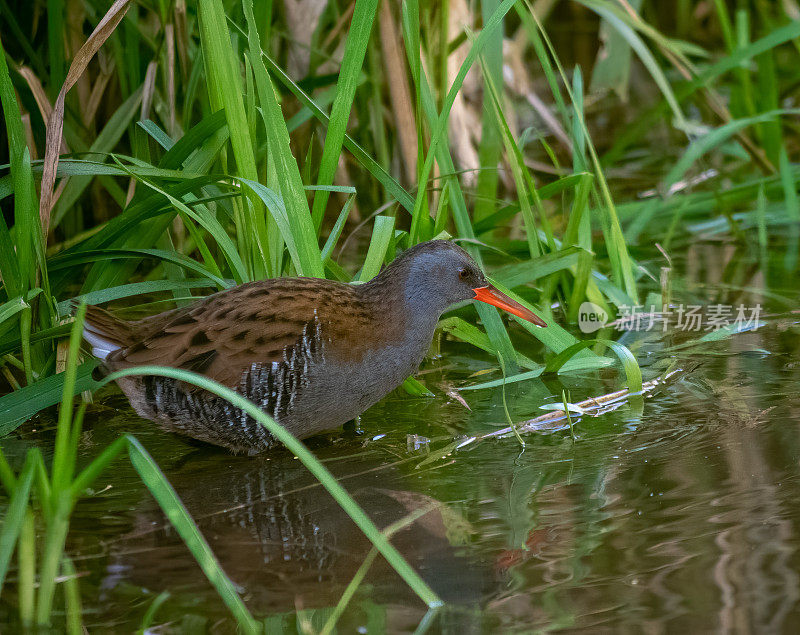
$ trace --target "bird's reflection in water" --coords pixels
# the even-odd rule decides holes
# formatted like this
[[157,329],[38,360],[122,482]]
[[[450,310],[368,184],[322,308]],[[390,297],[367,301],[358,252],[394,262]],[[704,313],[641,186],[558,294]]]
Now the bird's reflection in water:
[[[251,610],[261,614],[334,605],[371,549],[370,542],[347,515],[299,461],[285,452],[264,457],[248,458],[202,452],[167,470],[167,475],[229,577],[234,581]],[[414,514],[420,516],[391,537],[392,543],[443,600],[466,607],[478,607],[492,585],[492,569],[452,545],[453,513],[444,503],[402,487],[410,468],[370,453],[333,457],[325,464],[381,530]],[[197,593],[212,592],[190,554],[155,504],[145,499],[136,515],[136,528],[113,545],[104,587],[109,590],[121,579],[156,591],[179,588]],[[372,602],[418,607],[420,617],[425,611],[423,605],[383,559],[377,557],[366,579]],[[187,589],[187,579],[196,582]]]

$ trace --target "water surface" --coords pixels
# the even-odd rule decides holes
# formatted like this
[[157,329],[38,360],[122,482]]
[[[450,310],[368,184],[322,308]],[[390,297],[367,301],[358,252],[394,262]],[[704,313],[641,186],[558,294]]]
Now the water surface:
[[[513,437],[479,443],[443,459],[422,464],[427,455],[459,435],[485,432],[507,424],[501,388],[461,393],[471,411],[446,392],[498,376],[473,373],[493,368],[494,361],[459,343],[443,342],[442,355],[424,363],[424,377],[438,397],[431,399],[394,394],[362,416],[359,430],[340,431],[310,444],[381,528],[421,510],[426,512],[392,541],[448,605],[427,617],[425,607],[379,557],[339,623],[340,632],[411,632],[421,626],[435,632],[528,631],[533,630],[793,632],[800,626],[800,414],[800,324],[791,311],[798,294],[791,280],[771,281],[769,294],[758,290],[766,281],[755,271],[729,285],[730,263],[741,256],[723,245],[699,245],[675,268],[675,302],[761,303],[770,315],[761,329],[698,347],[669,348],[700,334],[627,334],[621,339],[635,351],[648,378],[660,374],[671,360],[692,371],[646,400],[642,409],[627,407],[576,423],[574,440],[568,430],[526,435],[524,450]],[[89,457],[125,431],[136,435],[164,470],[254,615],[280,633],[320,628],[370,549],[368,541],[294,457],[284,451],[257,458],[237,457],[163,433],[136,417],[118,391],[107,390],[87,414],[82,450]],[[75,510],[68,549],[79,571],[89,632],[128,632],[138,627],[153,598],[166,589],[171,595],[155,615],[163,633],[182,628],[222,632],[236,630],[227,611],[130,466],[120,459]],[[515,421],[542,414],[541,403],[560,400],[564,388],[575,401],[617,390],[623,383],[615,369],[508,385],[505,398]],[[29,433],[7,444],[13,455],[36,443],[48,448],[48,435]]]

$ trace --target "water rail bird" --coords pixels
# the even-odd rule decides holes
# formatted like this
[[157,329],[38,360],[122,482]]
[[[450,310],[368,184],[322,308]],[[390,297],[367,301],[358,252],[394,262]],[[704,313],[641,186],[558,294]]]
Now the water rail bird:
[[[437,239],[409,248],[366,284],[354,285],[317,278],[277,278],[242,284],[169,311],[134,322],[125,321],[98,307],[88,306],[83,336],[109,371],[144,365],[158,365],[197,371],[233,389],[254,402],[299,439],[342,426],[388,394],[417,369],[429,347],[440,316],[450,305],[471,299],[491,304],[542,327],[546,324],[536,314],[491,286],[475,261],[458,245]],[[256,421],[218,396],[171,378],[132,375],[116,381],[138,414],[167,430],[245,454],[256,454],[276,446],[276,439]]]

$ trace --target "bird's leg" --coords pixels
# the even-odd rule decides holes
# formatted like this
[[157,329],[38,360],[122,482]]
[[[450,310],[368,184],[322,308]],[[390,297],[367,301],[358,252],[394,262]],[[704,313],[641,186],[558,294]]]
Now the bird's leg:
[[360,415],[345,423],[343,426],[344,431],[350,434],[357,436],[361,435],[365,432],[361,428],[361,417]]

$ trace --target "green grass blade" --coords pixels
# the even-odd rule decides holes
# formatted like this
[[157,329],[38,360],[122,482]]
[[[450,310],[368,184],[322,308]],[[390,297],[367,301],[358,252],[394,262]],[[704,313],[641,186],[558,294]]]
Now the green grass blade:
[[[262,59],[262,52],[252,6],[252,0],[243,0],[242,4],[248,26],[247,40],[249,44],[250,61],[252,65],[271,159],[275,167],[275,182],[280,192],[294,232],[294,248],[301,266],[300,273],[307,276],[324,277],[324,268],[316,236],[316,231],[311,222],[310,211],[304,190],[298,165],[291,152],[288,131],[272,85]],[[257,177],[243,174],[249,181],[258,182]]]
[[65,555],[62,557],[61,568],[64,587],[66,614],[66,632],[70,635],[82,635],[85,631],[82,619],[82,607],[77,573],[70,558]]
[[[604,18],[601,22],[598,37],[602,44],[595,64],[592,70],[590,91],[594,94],[608,90],[614,92],[622,102],[627,102],[631,67],[631,48],[626,39]],[[642,0],[630,0],[631,6],[637,11],[641,9]]]
[[786,115],[800,115],[800,109],[780,109],[773,111],[767,112],[751,117],[734,120],[713,130],[709,133],[693,142],[669,171],[664,180],[664,185],[666,192],[673,185],[682,179],[694,163],[703,155],[730,138],[739,131],[747,127]]
[[696,90],[706,86],[713,80],[722,75],[741,66],[746,61],[786,42],[800,37],[800,20],[792,20],[785,25],[772,31],[767,35],[744,47],[737,48],[735,52],[722,58],[717,62],[698,74],[686,87],[680,89],[677,94],[678,100],[683,100]]
[[[633,266],[614,202],[609,187],[587,128],[581,111],[576,111],[577,119],[576,124],[580,126],[592,164],[599,188],[603,203],[600,207],[604,217],[607,250],[616,282],[632,300],[634,304],[638,304],[638,292],[633,270]],[[534,22],[543,41],[556,64],[564,85],[573,102],[577,99],[569,87],[569,83],[552,45],[541,23],[528,4]]]
[[[12,432],[36,413],[43,409],[60,403],[62,398],[65,384],[64,379],[64,373],[60,373],[39,380],[18,390],[0,397],[0,439]],[[91,376],[92,372],[99,362],[94,360],[80,365],[77,370],[73,389],[75,394],[88,390],[96,390],[97,384]]]
[[71,305],[82,302],[91,305],[101,304],[121,299],[162,292],[179,291],[187,291],[191,289],[217,287],[209,280],[150,280],[146,281],[131,283],[91,292],[60,302],[57,305],[60,314],[66,313]]
[[[54,339],[69,335],[69,324],[60,324],[56,326],[43,329],[31,334],[30,339],[31,344],[38,342],[50,342]],[[0,355],[4,355],[20,349],[24,345],[21,338],[14,334],[10,334],[0,340]],[[0,421],[0,430],[4,422]],[[11,395],[6,395],[0,398],[4,400],[4,398]]]
[[229,288],[230,283],[209,271],[195,260],[176,252],[157,249],[126,249],[107,248],[83,251],[67,254],[51,261],[50,270],[57,271],[73,268],[89,262],[106,262],[116,258],[140,260],[144,258],[153,258],[173,263],[199,274],[213,283],[220,289]]
[[[578,340],[572,335],[553,321],[546,320],[546,316],[539,316],[547,321],[547,326],[546,328],[541,328],[513,315],[513,319],[532,335],[539,340],[554,352],[559,353],[575,344]],[[535,308],[523,298],[507,288],[497,280],[490,277],[490,281],[499,290],[520,303],[527,308],[533,311],[538,315],[543,312]]]
[[618,342],[602,339],[588,339],[579,342],[564,350],[545,364],[545,373],[557,373],[565,363],[578,353],[596,344],[600,344],[609,348],[616,354],[622,365],[625,373],[627,386],[631,393],[642,392],[642,376],[640,367],[636,359],[628,348]]
[[25,512],[25,516],[18,540],[17,560],[18,564],[18,579],[17,584],[18,592],[19,616],[23,626],[28,627],[34,624],[36,585],[36,531],[33,511],[28,507]]
[[78,365],[78,359],[80,352],[84,320],[86,313],[86,304],[80,304],[77,309],[74,321],[72,325],[69,339],[61,402],[59,412],[53,456],[52,473],[52,479],[54,491],[59,492],[72,480],[72,473],[68,468],[70,451],[69,442],[72,436],[73,416],[73,401],[77,379]]
[[[4,220],[0,232],[3,237],[0,247],[12,249],[0,258],[1,273],[9,297],[24,295],[28,288],[35,286],[36,270],[44,267],[44,256],[41,226],[39,220],[38,206],[30,160],[30,153],[26,143],[20,110],[7,68],[4,49],[0,40],[0,96],[8,139],[8,146],[15,199],[14,204],[14,212],[16,245],[11,247]],[[16,251],[16,264],[12,265],[12,256]]]
[[782,144],[779,149],[779,167],[786,211],[789,222],[787,229],[787,244],[784,262],[785,270],[794,271],[797,265],[798,257],[798,244],[800,240],[800,203],[797,192],[797,183],[799,179],[793,175],[785,145]]
[[[400,184],[396,179],[392,176],[363,148],[349,135],[345,135],[343,144],[353,155],[356,159],[373,177],[377,179],[390,195],[394,197],[402,207],[410,211],[413,207],[414,199]],[[329,117],[300,86],[289,77],[274,61],[270,56],[262,53],[263,58],[269,70],[289,91],[293,93],[304,106],[308,107],[319,121],[327,125],[329,121]]]
[[[583,178],[587,177],[591,178],[593,175],[587,172],[579,172],[561,178],[536,189],[541,200],[546,200],[577,186]],[[489,231],[498,225],[501,225],[517,214],[520,210],[520,205],[511,203],[507,205],[493,214],[472,224],[476,236]]]
[[[490,83],[495,88],[495,92],[502,91],[504,85],[503,72],[503,29],[502,25],[492,33],[480,58],[484,85],[480,144],[478,148],[478,157],[480,170],[477,176],[476,199],[473,218],[477,221],[495,212],[499,175],[498,165],[504,148],[496,123],[496,116],[490,104],[496,100],[495,94],[490,96]],[[481,2],[482,19],[487,22],[499,4],[499,0],[485,0]],[[446,66],[444,70],[446,81]]]
[[0,324],[11,318],[22,311],[30,308],[30,306],[21,296],[10,300],[0,305]]
[[163,149],[168,151],[175,145],[175,141],[161,128],[156,123],[149,119],[137,121],[137,125],[158,143]]
[[[757,57],[758,71],[757,77],[758,85],[757,91],[758,97],[758,104],[757,108],[759,112],[776,110],[780,107],[779,98],[779,80],[777,76],[773,52],[770,50]],[[763,123],[759,128],[765,153],[773,165],[779,165],[782,140],[781,122],[776,120]],[[749,73],[749,69],[743,68],[742,70]]]
[[[199,122],[193,126],[164,155],[159,162],[159,167],[170,169],[179,169],[183,168],[187,171],[194,170],[201,173],[206,172],[210,166],[210,162],[216,158],[216,151],[209,156],[200,156],[204,143],[216,137],[221,141],[227,140],[229,134],[224,110],[218,110],[205,117]],[[205,169],[201,166],[206,165]]]
[[[190,207],[180,200],[147,179],[139,177],[137,180],[151,189],[165,197],[178,211],[192,219],[199,224],[212,236],[224,255],[234,278],[239,283],[246,282],[252,279],[235,244],[215,215],[202,205],[197,205]],[[247,201],[243,202],[247,206]],[[206,266],[210,266],[207,261]]]
[[[23,288],[18,258],[11,235],[4,218],[0,213],[0,277],[2,277],[3,285],[7,297],[20,296],[25,289]],[[13,175],[8,175],[9,193],[13,193],[14,189]]]
[[12,496],[17,486],[17,479],[1,448],[0,449],[0,483],[5,491],[7,496]]
[[321,253],[323,262],[330,258],[337,243],[356,198],[352,196],[347,200],[340,213],[332,229],[331,230]]
[[434,393],[429,390],[421,381],[413,377],[408,377],[403,381],[402,387],[405,391],[408,394],[415,397],[435,397]]
[[571,209],[564,241],[564,245],[577,244],[584,250],[579,257],[579,262],[576,269],[567,310],[570,321],[575,323],[580,304],[586,297],[594,256],[591,252],[591,229],[590,212],[588,206],[594,180],[591,175],[585,174],[575,189],[575,195]]
[[[503,377],[493,380],[470,385],[462,386],[458,388],[458,392],[499,388],[515,383],[537,379],[544,374],[544,366],[528,371]],[[596,357],[587,357],[573,358],[564,363],[559,372],[562,373],[584,373],[605,368],[613,364],[613,360],[606,357],[594,356]]]
[[[111,152],[118,143],[139,111],[142,95],[142,87],[138,88],[130,97],[121,104],[110,118],[91,146],[88,151],[90,155],[97,153],[103,154]],[[64,217],[75,205],[92,180],[92,176],[80,176],[69,180],[59,198],[51,215],[51,226],[56,227],[61,223]]]
[[[220,109],[224,110],[239,176],[258,182],[258,174],[255,161],[254,146],[247,120],[242,95],[244,91],[239,67],[233,51],[222,0],[199,0],[198,7],[199,28],[210,101],[215,110]],[[268,238],[263,209],[257,198],[256,200],[244,201],[244,209],[238,221],[237,237],[240,254],[248,268],[249,279],[263,277],[264,273],[274,276],[279,272],[281,253],[275,253],[276,244]]]
[[512,288],[528,284],[557,272],[568,270],[577,265],[581,254],[585,253],[580,247],[570,246],[553,253],[546,254],[534,260],[506,265],[491,272],[491,278],[505,287]]
[[380,215],[375,218],[373,231],[367,253],[358,280],[362,282],[367,282],[379,273],[384,261],[392,239],[394,234],[394,226],[395,218]]
[[523,27],[532,45],[538,61],[541,66],[562,121],[565,126],[569,126],[571,119],[568,108],[561,91],[558,74],[554,68],[537,21],[535,17],[535,13],[530,3],[526,0],[526,2],[520,2],[515,5],[516,11]]
[[[158,177],[173,180],[182,180],[196,178],[203,175],[199,173],[192,173],[185,170],[175,170],[156,167],[134,158],[119,154],[113,154],[114,158],[120,161],[130,161],[123,167],[117,165],[96,160],[83,158],[61,158],[57,170],[57,177],[74,176],[128,176],[132,174],[145,177]],[[37,161],[33,163],[34,173],[41,174],[42,170],[42,161]],[[109,153],[95,153],[98,155],[113,156]]]
[[517,0],[504,0],[493,13],[477,37],[454,79],[446,97],[433,129],[430,145],[422,168],[418,177],[418,192],[412,212],[411,239],[412,245],[419,241],[419,235],[421,216],[426,198],[426,190],[438,147],[444,140],[446,136],[449,114],[458,93],[462,86],[467,73],[499,26],[503,18]]
[[597,2],[590,0],[578,0],[583,4],[595,11],[612,27],[623,37],[635,52],[654,80],[671,109],[675,117],[678,127],[682,129],[686,127],[686,121],[672,88],[664,73],[661,69],[652,53],[638,34],[615,13],[605,8],[604,3]]
[[[369,41],[378,0],[355,0],[354,8],[338,78],[335,97],[330,114],[318,176],[318,184],[323,186],[332,184],[339,160],[352,104]],[[323,219],[329,195],[327,191],[323,190],[317,192],[314,198],[312,214],[315,228],[319,230]]]
[[[379,552],[373,547],[365,558],[342,594],[333,612],[323,626],[320,635],[329,635],[334,632],[335,626],[363,580]],[[393,523],[382,531],[383,535],[388,539],[401,530],[409,526],[425,515],[433,511],[439,503],[430,503],[413,511],[403,518]]]
[[69,519],[74,502],[68,489],[53,489],[48,502],[49,511],[45,511],[48,520],[39,578],[40,583],[36,613],[36,622],[39,627],[50,625],[52,616],[52,608],[61,560],[69,527]]
[[[497,352],[488,335],[472,324],[461,318],[457,317],[448,317],[439,321],[438,328],[458,339],[480,349],[497,356]],[[525,368],[534,369],[539,368],[542,366],[520,353],[515,351],[515,354],[512,360],[515,364]]]
[[757,196],[755,213],[757,230],[757,237],[759,249],[759,259],[762,270],[767,271],[767,252],[768,240],[766,222],[765,222],[767,202],[766,196],[763,186]]
[[86,467],[77,475],[71,485],[71,493],[73,498],[76,499],[81,496],[84,492],[92,483],[108,466],[112,462],[127,448],[128,441],[127,437],[121,437],[108,446]]
[[35,464],[33,459],[35,454],[29,453],[19,477],[15,483],[4,515],[2,529],[0,529],[0,592],[1,592],[22,526],[25,520],[25,515],[28,504],[31,485],[33,481]]
[[533,209],[535,205],[550,245],[554,245],[552,229],[543,208],[530,172],[524,162],[524,158],[516,141],[513,137],[502,109],[501,96],[492,76],[484,63],[482,63],[489,106],[486,111],[493,113],[495,123],[500,129],[502,140],[511,168],[526,230],[529,254],[532,259],[539,257],[542,252],[538,239],[538,232],[534,217]]
[[285,242],[291,258],[298,273],[303,276],[324,277],[321,253],[319,249],[315,231],[308,211],[298,210],[296,205],[293,210],[287,210],[285,203],[286,199],[280,197],[274,192],[260,183],[240,178],[239,181],[256,196],[261,199],[272,216]]
[[151,627],[153,621],[158,610],[172,595],[167,591],[162,591],[153,601],[148,608],[145,614],[142,618],[139,629],[137,630],[136,635],[146,635],[152,632]]
[[[148,249],[153,245],[157,245],[162,237],[168,230],[177,211],[163,196],[154,192],[131,205],[120,215],[115,217],[97,233],[64,253],[64,257],[72,256],[79,251],[127,248],[129,255],[142,248]],[[123,284],[129,282],[141,259],[132,258],[125,262],[109,262],[101,261],[90,270],[82,287],[84,292]],[[192,201],[192,192],[197,188],[217,181],[209,177],[179,182],[168,189],[170,195],[181,200],[185,197],[187,206],[199,203],[199,199]],[[176,253],[176,256],[197,264],[191,259]],[[61,260],[62,256],[57,256],[55,260]],[[204,267],[203,272],[209,273]]]
[[[739,68],[749,60],[787,42],[800,37],[800,20],[793,20],[784,26],[777,28],[762,38],[747,46],[736,49],[732,54],[722,57],[719,61],[696,74],[691,81],[676,87],[675,94],[679,102],[686,100],[698,90],[706,88],[722,75]],[[613,163],[621,157],[628,145],[640,138],[663,118],[668,109],[664,101],[647,112],[625,132],[621,134],[610,151],[605,154],[604,159],[606,163]]]

